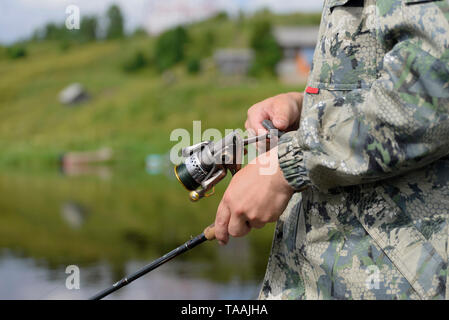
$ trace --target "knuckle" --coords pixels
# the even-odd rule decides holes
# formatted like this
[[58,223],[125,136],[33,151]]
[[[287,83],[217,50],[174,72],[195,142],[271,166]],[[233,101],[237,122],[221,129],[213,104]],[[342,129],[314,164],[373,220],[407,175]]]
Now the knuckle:
[[258,218],[256,214],[252,212],[251,212],[247,214],[247,218],[249,222],[258,222]]
[[215,225],[219,228],[215,229],[219,232],[222,232],[222,228],[219,227],[226,227],[227,224],[225,219],[223,217],[219,216],[218,216],[215,221]]
[[223,195],[220,205],[221,206],[223,207],[227,205],[230,199],[230,198],[228,190],[223,194]]
[[267,224],[274,222],[275,222],[278,220],[274,217],[269,217],[267,218],[262,221],[264,225]]
[[226,228],[216,228],[215,231],[215,236],[220,239],[224,239],[226,236]]
[[233,212],[236,216],[241,217],[245,215],[245,209],[243,207],[239,206],[240,207],[236,207],[233,211]]
[[279,104],[284,102],[285,100],[285,98],[283,94],[278,94],[280,95],[275,95],[277,96],[272,97],[272,102],[274,106],[279,105]]
[[262,224],[262,226],[267,224],[271,221],[269,220],[271,219],[263,218],[258,221],[261,226]]
[[269,218],[265,216],[261,216],[263,217],[258,217],[257,222],[257,224],[262,225],[264,225],[268,223],[269,222]]
[[249,108],[247,113],[249,114],[247,115],[251,115],[258,112],[262,107],[263,109],[263,106],[266,100],[265,100],[261,102],[259,102],[253,105]]
[[228,230],[229,235],[231,235],[233,237],[239,237],[240,235],[240,233],[238,231],[230,229],[231,230]]

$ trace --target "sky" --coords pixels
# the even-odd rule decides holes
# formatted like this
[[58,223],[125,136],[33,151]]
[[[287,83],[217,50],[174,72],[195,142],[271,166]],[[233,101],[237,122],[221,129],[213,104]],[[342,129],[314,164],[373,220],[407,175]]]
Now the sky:
[[187,0],[0,0],[0,43],[9,44],[30,36],[33,31],[49,22],[63,22],[67,19],[66,8],[70,5],[75,5],[79,7],[81,16],[94,14],[98,16],[103,15],[109,6],[114,3],[120,6],[125,17],[127,31],[131,31],[140,26],[152,33],[157,33],[168,27],[178,24],[201,19],[219,11],[225,10],[232,14],[242,10],[246,12],[251,12],[263,8],[268,8],[277,13],[321,11],[323,0]]

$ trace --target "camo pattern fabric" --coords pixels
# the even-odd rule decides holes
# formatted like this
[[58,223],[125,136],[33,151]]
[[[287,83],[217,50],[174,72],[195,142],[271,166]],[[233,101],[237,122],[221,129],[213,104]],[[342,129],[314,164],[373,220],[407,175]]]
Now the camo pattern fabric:
[[448,267],[449,201],[449,0],[327,0],[324,4],[319,36],[308,86],[319,88],[318,94],[305,94],[299,131],[285,134],[279,141],[279,160],[281,168],[290,185],[297,190],[277,224],[271,252],[259,299],[449,299]]

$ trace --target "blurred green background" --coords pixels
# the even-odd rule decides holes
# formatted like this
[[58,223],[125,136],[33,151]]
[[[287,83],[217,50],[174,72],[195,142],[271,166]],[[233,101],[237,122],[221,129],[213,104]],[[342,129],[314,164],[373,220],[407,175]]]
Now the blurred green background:
[[[215,128],[220,129],[243,128],[247,109],[255,103],[279,93],[303,90],[303,84],[287,84],[280,81],[275,69],[283,54],[273,35],[273,26],[318,25],[320,14],[274,14],[267,10],[231,17],[222,12],[201,21],[168,29],[157,35],[150,35],[140,28],[131,33],[123,32],[124,18],[118,6],[105,8],[103,25],[97,16],[82,17],[80,30],[68,30],[63,23],[49,23],[37,29],[32,37],[0,48],[0,299],[43,298],[85,298],[189,239],[214,220],[215,210],[230,178],[220,184],[215,196],[194,204],[189,202],[187,194],[174,178],[167,154],[176,142],[169,139],[173,129],[184,128],[191,132],[193,120],[201,120],[202,129]],[[152,275],[116,298],[255,298],[265,271],[274,225],[253,232],[247,238],[234,240],[223,249],[214,243],[205,244],[172,262],[173,266],[155,272],[166,276],[164,281],[151,283]],[[222,74],[214,62],[214,52],[221,48],[253,49],[254,56],[245,74]],[[108,147],[113,156],[106,161],[73,170],[61,166],[60,157],[68,152],[92,151]],[[90,98],[72,105],[63,105],[58,97],[63,89],[73,83],[80,83]],[[80,292],[68,292],[64,287],[66,266],[72,264],[80,266],[82,279]],[[157,163],[148,163],[150,154]]]

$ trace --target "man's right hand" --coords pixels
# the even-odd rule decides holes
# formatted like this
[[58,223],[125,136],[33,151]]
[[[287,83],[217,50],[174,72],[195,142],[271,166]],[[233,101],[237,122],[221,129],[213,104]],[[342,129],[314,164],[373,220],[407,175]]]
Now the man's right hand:
[[295,92],[288,93],[282,94],[267,99],[252,106],[248,111],[247,119],[245,123],[245,128],[248,130],[253,130],[254,134],[259,134],[267,131],[262,125],[262,120],[271,120],[276,128],[282,131],[290,131],[298,129],[302,106],[303,98],[303,93]]

